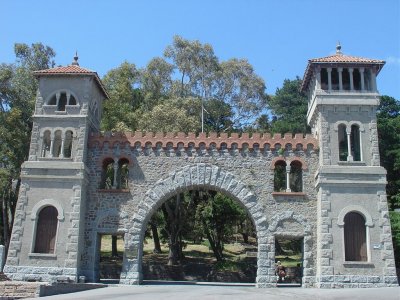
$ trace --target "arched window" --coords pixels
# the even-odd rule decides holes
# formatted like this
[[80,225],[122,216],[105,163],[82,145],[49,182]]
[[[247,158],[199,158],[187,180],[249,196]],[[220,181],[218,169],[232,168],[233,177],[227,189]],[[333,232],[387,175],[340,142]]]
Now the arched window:
[[100,189],[111,189],[113,188],[114,180],[114,160],[110,158],[108,158],[103,161],[102,172],[102,176],[100,185]]
[[346,125],[342,124],[341,123],[338,127],[338,135],[339,155],[339,160],[342,161],[347,161],[348,153],[347,134],[346,129]]
[[123,158],[118,161],[117,181],[117,189],[128,189],[129,168],[129,162],[127,159]]
[[351,142],[351,150],[354,162],[355,161],[361,161],[361,156],[360,137],[360,133],[359,126],[357,125],[352,125],[351,128],[351,134],[350,138]]
[[62,134],[61,130],[57,130],[55,133],[54,137],[53,150],[53,157],[59,157],[61,153],[62,139]]
[[282,160],[280,160],[275,163],[274,174],[274,191],[277,192],[281,192],[286,190],[286,162]]
[[302,192],[302,185],[303,187],[302,178],[302,165],[300,161],[291,161],[293,162],[289,165],[291,166],[289,177],[290,188],[291,192]]
[[367,255],[366,234],[366,226],[364,217],[360,214],[356,212],[350,212],[345,215],[344,220],[344,233],[345,255],[345,261],[367,261],[368,259]]
[[69,130],[67,132],[66,130],[64,143],[63,156],[66,158],[70,158],[71,156],[72,150],[72,146],[73,132]]
[[46,130],[43,135],[42,153],[42,157],[50,157],[51,155],[51,134],[50,130]]
[[66,105],[76,105],[77,103],[75,97],[68,92],[58,92],[53,96],[52,96],[48,102],[48,105],[53,105],[57,106],[57,111],[65,111],[66,107]]
[[36,229],[35,245],[34,249],[34,253],[46,253],[50,254],[54,253],[55,247],[56,236],[58,223],[58,212],[56,208],[52,206],[46,206],[40,211],[37,222]]

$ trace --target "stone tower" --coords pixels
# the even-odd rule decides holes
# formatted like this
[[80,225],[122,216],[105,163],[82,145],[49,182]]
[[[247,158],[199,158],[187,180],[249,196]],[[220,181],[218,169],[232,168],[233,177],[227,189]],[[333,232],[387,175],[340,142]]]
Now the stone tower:
[[309,98],[307,119],[314,135],[318,141],[320,149],[319,166],[315,176],[318,203],[317,228],[316,287],[379,286],[397,284],[391,236],[391,231],[385,190],[386,182],[386,171],[380,164],[376,115],[376,111],[379,104],[379,95],[376,83],[376,77],[384,65],[385,61],[349,56],[342,53],[340,44],[336,49],[336,54],[326,57],[309,60],[301,90],[307,93]]
[[99,130],[102,102],[108,96],[96,72],[79,67],[77,55],[71,65],[34,72],[39,81],[29,155],[29,159],[22,165],[21,178],[21,186],[6,264],[4,271],[13,280],[53,281],[60,277],[76,282],[79,269],[79,259],[83,245],[84,210],[86,198],[86,189],[88,181],[87,154],[87,141],[90,132]]

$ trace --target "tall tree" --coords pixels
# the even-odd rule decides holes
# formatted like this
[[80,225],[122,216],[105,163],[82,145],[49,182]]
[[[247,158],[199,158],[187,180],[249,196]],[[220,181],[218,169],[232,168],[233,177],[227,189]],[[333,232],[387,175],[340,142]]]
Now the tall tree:
[[14,49],[16,60],[14,64],[0,64],[0,100],[1,104],[0,115],[0,192],[2,213],[1,217],[2,231],[1,238],[3,243],[8,246],[20,181],[19,177],[21,164],[27,159],[29,150],[29,143],[32,125],[32,117],[37,89],[38,85],[37,81],[33,75],[33,71],[50,68],[55,65],[54,59],[55,55],[53,49],[40,43],[35,43],[30,46],[23,44],[15,44]]
[[400,179],[398,175],[400,170],[400,102],[392,97],[386,96],[382,96],[380,99],[380,105],[378,109],[377,116],[379,140],[379,146],[381,161],[381,165],[385,167],[387,171],[387,178],[388,182],[387,189],[388,200],[392,209],[396,208],[400,208]]
[[114,130],[118,131],[131,129],[136,131],[137,125],[136,117],[134,111],[139,108],[142,102],[142,95],[141,91],[138,87],[139,79],[139,72],[134,64],[129,63],[125,61],[117,68],[111,70],[103,77],[103,83],[109,94],[110,98],[104,104],[102,123],[102,129],[107,130]]
[[306,115],[307,113],[307,105],[308,101],[306,96],[300,92],[300,88],[302,81],[298,76],[295,80],[284,79],[282,88],[278,88],[275,95],[270,97],[268,103],[269,108],[273,116],[271,124],[271,131],[279,133],[285,133],[289,132],[294,133],[307,133],[311,131],[307,125]]

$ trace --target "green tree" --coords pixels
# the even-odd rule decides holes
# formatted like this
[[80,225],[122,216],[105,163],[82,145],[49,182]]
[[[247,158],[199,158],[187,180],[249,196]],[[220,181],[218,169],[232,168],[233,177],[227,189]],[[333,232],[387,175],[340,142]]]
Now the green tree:
[[306,96],[300,92],[300,88],[302,80],[298,77],[294,80],[285,79],[282,88],[278,88],[275,95],[270,97],[268,101],[268,106],[273,116],[271,124],[273,133],[309,133],[310,129],[307,125],[306,115],[307,113],[308,101]]
[[140,72],[141,87],[143,91],[144,99],[142,106],[143,111],[147,112],[151,110],[155,105],[159,104],[161,100],[171,97],[173,88],[173,83],[172,74],[175,67],[162,58],[156,57],[151,60],[147,65],[146,68],[142,69]]
[[104,77],[102,81],[109,95],[110,99],[104,102],[103,116],[102,119],[102,130],[122,131],[129,129],[134,131],[137,127],[137,123],[136,119],[135,110],[139,108],[143,99],[141,90],[138,87],[140,75],[135,65],[125,61],[117,68],[110,70]]
[[377,113],[377,117],[379,140],[379,145],[381,164],[387,171],[387,191],[388,201],[392,209],[396,208],[400,208],[400,180],[399,176],[400,166],[400,102],[392,97],[386,96],[381,96],[380,103]]
[[23,44],[15,44],[14,49],[16,57],[16,63],[0,65],[0,96],[1,100],[0,119],[0,191],[2,215],[1,216],[2,233],[1,238],[3,243],[8,246],[18,192],[20,184],[20,166],[28,157],[30,136],[32,127],[32,118],[36,94],[38,85],[37,81],[33,75],[33,71],[43,69],[47,69],[55,65],[54,59],[55,53],[51,48],[40,43],[35,43],[30,46]]
[[198,99],[190,98],[181,98],[177,99],[172,99],[166,100],[155,106],[150,112],[141,112],[141,110],[137,111],[138,120],[139,118],[138,126],[141,130],[153,132],[197,132],[200,127],[200,120],[198,116],[195,112],[199,111],[200,103]]
[[197,226],[201,227],[209,242],[211,248],[217,261],[222,261],[224,257],[223,255],[224,243],[231,239],[236,227],[242,222],[243,215],[246,215],[242,208],[230,198],[220,193],[212,191],[200,192],[200,201],[197,206],[196,211],[196,216]]

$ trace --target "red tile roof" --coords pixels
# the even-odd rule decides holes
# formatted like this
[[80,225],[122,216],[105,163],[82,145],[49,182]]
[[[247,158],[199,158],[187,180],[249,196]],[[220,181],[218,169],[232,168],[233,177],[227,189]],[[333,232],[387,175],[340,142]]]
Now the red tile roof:
[[320,58],[310,59],[309,62],[316,63],[355,63],[378,64],[382,64],[386,63],[382,60],[378,60],[366,58],[350,56],[346,55],[339,53],[341,54],[337,54],[325,57]]
[[97,72],[83,68],[78,65],[69,65],[67,66],[61,66],[53,68],[43,70],[35,71],[33,72],[35,76],[48,76],[55,75],[61,76],[78,75],[83,75],[94,76],[97,83],[100,88],[106,97],[107,98],[109,98],[108,94],[97,73]]
[[300,90],[304,92],[313,74],[314,70],[311,66],[318,64],[329,66],[333,64],[345,64],[352,65],[367,66],[378,65],[377,75],[385,63],[385,61],[359,57],[345,55],[340,52],[333,55],[325,57],[319,58],[310,59],[304,74],[302,85]]

